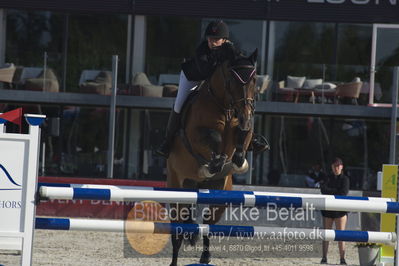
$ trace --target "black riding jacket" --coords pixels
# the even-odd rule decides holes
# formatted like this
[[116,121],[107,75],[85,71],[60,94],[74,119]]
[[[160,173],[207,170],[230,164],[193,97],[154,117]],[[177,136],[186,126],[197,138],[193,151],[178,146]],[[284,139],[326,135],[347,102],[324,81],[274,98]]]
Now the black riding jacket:
[[188,80],[193,81],[199,81],[204,80],[210,77],[213,73],[217,65],[227,60],[232,60],[241,53],[231,42],[227,41],[221,46],[213,49],[210,49],[206,40],[197,47],[196,51],[195,56],[189,59],[182,64],[182,69],[184,73]]
[[348,177],[342,173],[340,175],[336,176],[333,174],[330,175],[326,178],[320,182],[321,193],[323,194],[334,195],[347,195],[349,191],[349,188],[350,182]]

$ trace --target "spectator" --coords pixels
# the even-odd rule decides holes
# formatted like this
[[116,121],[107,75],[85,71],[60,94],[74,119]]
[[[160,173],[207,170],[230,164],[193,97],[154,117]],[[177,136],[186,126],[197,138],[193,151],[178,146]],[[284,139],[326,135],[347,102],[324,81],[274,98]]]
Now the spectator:
[[306,186],[310,188],[320,187],[320,181],[325,179],[326,177],[326,176],[322,169],[320,164],[319,163],[315,163],[309,171],[307,176],[306,177]]
[[[328,175],[325,179],[320,181],[321,194],[334,195],[347,195],[349,191],[349,178],[343,174],[343,161],[339,158],[335,158],[332,162],[331,166],[332,174]],[[345,230],[346,225],[347,221],[347,212],[337,211],[321,211],[323,217],[324,229],[332,229],[334,223],[337,230]],[[345,256],[345,243],[342,241],[338,241],[338,245],[341,265],[346,265]],[[323,241],[323,256],[320,264],[327,264],[327,257],[329,242],[327,241]]]

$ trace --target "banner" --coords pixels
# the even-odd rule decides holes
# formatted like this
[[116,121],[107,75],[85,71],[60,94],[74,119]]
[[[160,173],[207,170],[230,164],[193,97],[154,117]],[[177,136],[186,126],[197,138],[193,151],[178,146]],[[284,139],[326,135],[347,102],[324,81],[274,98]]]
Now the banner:
[[[46,216],[69,217],[74,218],[78,217],[83,218],[93,218],[116,219],[125,219],[134,205],[134,202],[115,202],[100,200],[52,200],[48,201],[41,201],[36,210],[36,216]],[[128,180],[114,179],[103,179],[81,178],[44,177],[39,177],[39,183],[52,183],[75,184],[97,184],[123,186],[137,186],[160,187],[165,187],[166,183],[161,181]]]

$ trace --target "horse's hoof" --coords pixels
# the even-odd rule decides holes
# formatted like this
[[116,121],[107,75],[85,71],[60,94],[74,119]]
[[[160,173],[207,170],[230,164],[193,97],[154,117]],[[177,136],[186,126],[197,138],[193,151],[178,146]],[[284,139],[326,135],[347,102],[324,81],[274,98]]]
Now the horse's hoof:
[[214,176],[214,174],[212,174],[209,172],[208,165],[202,165],[198,171],[198,174],[200,178],[206,179],[210,178]]
[[232,164],[234,173],[240,174],[244,173],[248,170],[249,166],[247,161],[245,158],[244,161],[241,167],[238,166],[234,163]]
[[241,167],[242,167],[245,161],[245,154],[242,152],[235,152],[232,158],[232,160],[233,164],[240,168]]
[[209,251],[203,251],[201,255],[200,261],[198,262],[205,264],[209,264],[211,260],[211,256]]
[[221,172],[225,164],[227,159],[227,155],[223,154],[218,154],[212,153],[212,157],[208,167],[209,171],[211,174],[215,174]]

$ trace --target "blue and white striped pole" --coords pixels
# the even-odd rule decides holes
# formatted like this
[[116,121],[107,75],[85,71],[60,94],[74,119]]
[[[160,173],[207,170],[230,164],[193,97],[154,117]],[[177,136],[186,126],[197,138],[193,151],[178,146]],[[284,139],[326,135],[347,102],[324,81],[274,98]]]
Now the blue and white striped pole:
[[250,207],[278,207],[301,208],[311,208],[319,210],[383,213],[399,213],[399,202],[372,201],[353,199],[349,199],[345,196],[336,196],[333,198],[312,198],[300,197],[270,196],[247,194],[241,191],[213,191],[205,190],[202,192],[180,191],[133,190],[131,189],[101,189],[83,188],[61,187],[51,187],[43,186],[39,188],[40,197],[48,199],[79,200],[97,200],[120,201],[139,201],[150,200],[162,203],[199,204],[228,205]]
[[[206,192],[215,193],[220,192],[223,190],[200,189],[187,189],[165,188],[150,187],[138,186],[120,186],[112,185],[90,184],[76,184],[54,183],[39,183],[39,187],[43,186],[58,187],[84,188],[104,189],[127,190],[138,190],[169,191],[173,191],[180,192],[178,191],[195,192]],[[291,193],[277,192],[255,191],[238,191],[245,194],[264,196],[276,196],[299,197],[310,198],[327,199],[344,198],[350,200],[356,200],[377,201],[390,202],[395,200],[390,198],[372,197],[348,196],[340,196],[317,194],[309,194]]]
[[389,244],[394,244],[397,238],[395,233],[385,232],[361,231],[339,230],[328,230],[315,228],[311,229],[307,228],[288,228],[272,227],[250,226],[235,226],[221,225],[170,223],[139,221],[84,219],[43,218],[36,218],[36,229],[58,230],[91,231],[116,232],[141,233],[172,234],[183,234],[188,233],[211,236],[237,237],[252,238],[262,240],[271,240],[276,239],[276,236],[281,236],[277,239],[288,240],[314,240],[337,241],[360,242],[371,242]]

